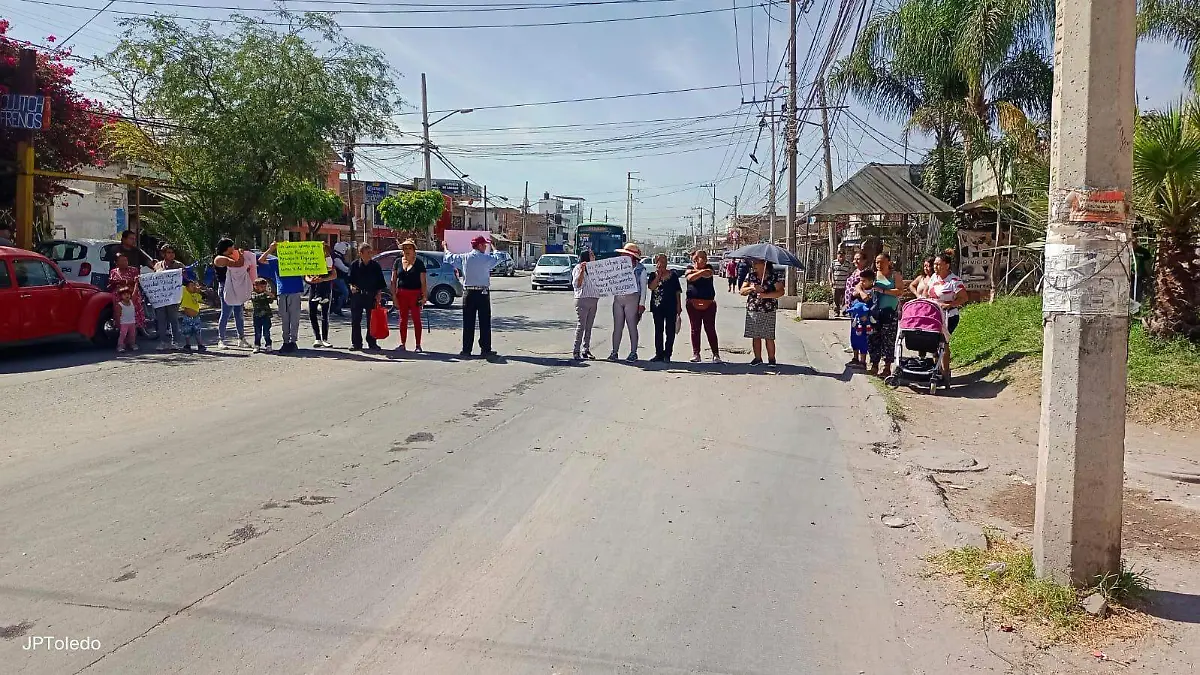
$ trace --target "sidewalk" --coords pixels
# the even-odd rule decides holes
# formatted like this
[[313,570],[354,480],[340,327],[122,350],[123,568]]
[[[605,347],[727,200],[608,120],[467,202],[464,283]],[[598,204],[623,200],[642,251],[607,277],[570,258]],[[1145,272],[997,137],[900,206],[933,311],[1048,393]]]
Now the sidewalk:
[[[932,396],[907,388],[893,389],[894,434],[875,450],[900,464],[930,471],[941,488],[951,515],[962,522],[999,529],[1015,540],[1029,545],[1033,527],[1040,407],[1039,373],[1027,371],[1008,384],[961,375],[951,389]],[[1148,613],[1159,618],[1158,636],[1142,643],[1113,645],[1107,655],[1129,663],[1140,672],[1169,673],[1200,673],[1200,438],[1200,433],[1128,423],[1126,433],[1126,464],[1123,551],[1128,566],[1146,569],[1155,582]],[[847,321],[803,321],[807,341],[824,345],[830,355],[849,360]],[[879,388],[860,370],[848,377],[855,396],[882,399]],[[1110,672],[1092,669],[1066,672]]]

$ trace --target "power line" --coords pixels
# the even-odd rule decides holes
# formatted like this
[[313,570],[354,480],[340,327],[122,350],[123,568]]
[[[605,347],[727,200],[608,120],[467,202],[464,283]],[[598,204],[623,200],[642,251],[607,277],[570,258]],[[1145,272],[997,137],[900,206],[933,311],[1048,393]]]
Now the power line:
[[[506,109],[576,103],[590,102],[687,93],[719,90],[740,87],[740,84],[725,84],[668,90],[589,97],[532,102],[476,106],[471,107],[472,111]],[[460,108],[431,110],[429,114],[435,114],[451,112]],[[402,116],[420,114],[418,110],[409,112],[395,113],[395,116]]]
[[[353,7],[367,6],[372,9],[300,9],[303,13],[331,14],[408,14],[498,12],[561,9],[619,5],[650,4],[682,2],[686,0],[598,0],[586,2],[566,2],[542,4],[530,3],[507,3],[485,4],[368,2],[364,0],[331,0],[327,2],[316,0],[298,0],[301,4],[342,5]],[[238,5],[215,5],[157,0],[112,0],[121,4],[199,9],[271,13],[278,13],[279,9],[275,7],[250,7]]]
[[[607,24],[659,19],[698,16],[729,12],[732,8],[712,8],[701,10],[694,10],[627,17],[614,17],[591,19],[517,23],[438,25],[383,25],[375,23],[365,24],[350,24],[338,23],[341,28],[396,30],[446,30],[550,27]],[[100,8],[55,2],[48,0],[22,0],[25,2],[47,6],[93,11]],[[227,23],[235,23],[235,20],[188,16],[172,16],[173,19],[198,22]],[[162,18],[162,14],[155,14],[111,9],[109,13],[127,16],[153,18]],[[288,22],[253,20],[256,25],[277,26],[291,26]],[[241,8],[219,8],[206,6],[205,9],[232,9],[236,10]],[[178,3],[161,3],[165,6],[178,6]]]

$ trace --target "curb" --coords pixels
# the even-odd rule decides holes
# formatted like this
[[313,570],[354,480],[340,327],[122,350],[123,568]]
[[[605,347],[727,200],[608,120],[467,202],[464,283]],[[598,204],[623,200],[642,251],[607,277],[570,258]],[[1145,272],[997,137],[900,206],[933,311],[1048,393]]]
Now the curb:
[[[870,419],[880,421],[880,436],[887,440],[877,441],[870,444],[871,449],[881,456],[903,464],[912,504],[921,507],[933,531],[944,547],[951,548],[973,547],[984,551],[987,547],[987,540],[981,527],[972,523],[960,521],[950,511],[944,490],[937,479],[935,473],[905,461],[899,453],[901,426],[887,411],[885,398],[872,385],[856,383],[852,378],[850,384],[866,395],[861,399],[867,407]],[[829,355],[836,360],[843,357],[846,345],[831,331],[823,330],[819,336]]]

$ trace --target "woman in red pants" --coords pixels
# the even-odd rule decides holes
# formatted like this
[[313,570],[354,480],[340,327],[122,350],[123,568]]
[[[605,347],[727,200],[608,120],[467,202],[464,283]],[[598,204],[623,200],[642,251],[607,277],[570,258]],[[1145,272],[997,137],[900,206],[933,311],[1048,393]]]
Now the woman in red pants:
[[410,239],[401,243],[402,257],[394,266],[391,287],[391,292],[399,317],[399,330],[401,342],[397,349],[403,351],[407,349],[407,328],[410,314],[415,328],[416,351],[421,352],[422,327],[421,312],[427,297],[427,278],[425,265],[421,258],[416,255],[416,243]]
[[693,265],[686,271],[687,291],[686,306],[691,328],[691,338],[694,355],[691,362],[696,363],[701,361],[700,334],[702,326],[706,335],[714,363],[721,362],[715,323],[717,310],[713,274],[708,264],[707,251],[697,249],[692,256]]

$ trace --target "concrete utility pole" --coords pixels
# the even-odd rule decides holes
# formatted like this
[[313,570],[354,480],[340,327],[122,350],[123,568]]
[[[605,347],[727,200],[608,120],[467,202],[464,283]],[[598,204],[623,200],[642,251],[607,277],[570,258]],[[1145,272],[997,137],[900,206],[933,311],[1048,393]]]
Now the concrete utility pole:
[[[15,134],[17,140],[16,151],[17,173],[14,215],[16,222],[15,242],[18,247],[31,250],[33,246],[33,224],[34,202],[33,197],[35,160],[34,153],[34,131],[30,129],[18,129]],[[19,51],[19,58],[13,94],[21,95],[36,95],[36,52],[32,49],[24,48]]]
[[[834,192],[832,163],[830,145],[830,136],[825,82],[823,77],[818,84],[819,101],[823,136],[823,144],[825,171],[825,194],[826,198]],[[828,240],[830,255],[831,264],[835,257],[836,244],[835,222],[830,220],[829,225]]]
[[1094,583],[1096,575],[1119,572],[1121,560],[1122,499],[1129,320],[1129,197],[1131,189],[1134,122],[1135,0],[1057,0],[1050,162],[1050,211],[1045,252],[1043,373],[1033,558],[1038,576],[1083,586]]
[[627,210],[626,239],[630,242],[634,242],[632,226],[633,196],[632,191],[632,184],[635,174],[640,173],[635,171],[629,171],[627,174]]
[[712,186],[713,195],[711,219],[711,242],[708,248],[710,249],[715,248],[716,232],[716,209],[717,195],[716,197],[717,187],[715,183]]
[[528,218],[528,209],[529,205],[528,194],[529,183],[526,180],[522,210],[521,250],[522,265],[528,254],[528,247],[526,237],[526,226]]
[[424,190],[432,190],[432,183],[431,160],[432,148],[430,138],[430,129],[428,103],[426,80],[426,73],[421,73],[421,91],[423,138],[423,146],[425,183]]
[[488,219],[488,195],[486,183],[483,187],[483,215],[484,229],[490,232],[490,225]]
[[769,105],[769,112],[771,127],[771,168],[769,186],[769,221],[770,243],[774,244],[777,240],[776,223],[776,204],[777,200],[776,185],[778,177],[776,150],[776,138],[777,134],[774,95],[768,99]]
[[[787,249],[794,255],[797,249],[796,225],[797,195],[797,138],[798,134],[797,87],[797,0],[789,0],[789,81],[787,121],[786,128],[786,144],[788,160],[788,210],[786,220],[787,234]],[[793,297],[797,296],[797,279],[796,270],[789,266],[786,272],[786,294]]]

